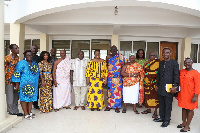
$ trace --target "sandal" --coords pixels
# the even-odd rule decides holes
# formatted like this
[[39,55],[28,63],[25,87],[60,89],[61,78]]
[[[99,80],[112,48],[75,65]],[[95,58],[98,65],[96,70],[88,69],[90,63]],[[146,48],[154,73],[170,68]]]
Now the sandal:
[[190,128],[186,131],[183,129],[180,130],[180,132],[185,132],[190,131]]
[[118,107],[116,107],[115,110],[116,113],[119,113],[120,111]]
[[144,106],[142,104],[138,104],[138,107],[141,108]]
[[182,128],[186,126],[181,126],[181,124],[176,127],[178,128]]
[[152,118],[157,119],[158,119],[158,115],[154,113],[152,117]]
[[68,106],[63,107],[65,108],[68,109],[72,109]]
[[135,114],[140,114],[136,109],[135,112],[134,110]]
[[122,113],[126,113],[126,109],[124,108],[122,111]]
[[143,110],[145,111],[141,112],[143,114],[147,114],[152,112],[150,111],[147,109],[148,110]]
[[36,115],[31,112],[30,115],[32,118],[36,118]]
[[80,107],[77,106],[76,105],[73,109],[74,110],[76,110]]
[[60,110],[58,109],[54,109],[55,112],[58,112]]
[[30,120],[33,118],[29,115],[27,115],[23,117],[26,118],[24,119]]
[[94,111],[94,108],[91,108],[91,111]]
[[[181,126],[181,124],[176,127],[178,128],[184,128],[186,126]],[[190,126],[189,129],[188,131],[190,131]],[[183,132],[183,131],[182,130],[182,132]]]
[[80,107],[82,108],[80,109],[85,110],[85,107],[83,106]]
[[105,110],[103,111],[110,111],[111,108],[107,106]]

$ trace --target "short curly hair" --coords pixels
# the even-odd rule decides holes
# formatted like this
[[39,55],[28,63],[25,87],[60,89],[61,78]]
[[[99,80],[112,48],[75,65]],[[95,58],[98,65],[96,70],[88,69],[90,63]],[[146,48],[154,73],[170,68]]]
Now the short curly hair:
[[9,46],[10,50],[14,48],[12,47],[17,44],[12,44]]
[[27,50],[22,54],[24,54],[24,58],[28,52],[32,52],[31,53],[33,52],[31,50]]

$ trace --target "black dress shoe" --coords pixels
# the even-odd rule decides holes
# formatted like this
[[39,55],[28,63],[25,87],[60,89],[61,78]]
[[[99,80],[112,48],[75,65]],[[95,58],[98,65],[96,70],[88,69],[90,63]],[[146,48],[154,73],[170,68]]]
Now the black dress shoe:
[[164,122],[164,120],[160,118],[156,119],[154,119],[154,122]]
[[23,114],[21,113],[8,113],[11,115],[23,116]]
[[39,106],[34,106],[35,109],[39,109]]
[[170,123],[170,121],[166,121],[162,123],[161,127],[167,127]]
[[22,113],[19,113],[15,115],[19,116],[24,116],[24,114]]

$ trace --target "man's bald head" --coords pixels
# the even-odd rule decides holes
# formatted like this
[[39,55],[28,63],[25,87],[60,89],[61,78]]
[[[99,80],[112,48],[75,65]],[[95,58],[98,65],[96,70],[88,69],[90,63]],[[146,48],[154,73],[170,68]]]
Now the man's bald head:
[[54,48],[52,48],[50,52],[51,54],[51,56],[55,56],[56,54],[56,49]]
[[35,55],[36,55],[38,51],[38,47],[36,45],[32,45],[34,46],[31,46],[31,52]]
[[155,60],[156,56],[156,53],[155,52],[151,52],[150,51],[149,56],[150,61]]
[[60,53],[61,58],[64,59],[66,58],[66,51],[65,50],[61,50]]

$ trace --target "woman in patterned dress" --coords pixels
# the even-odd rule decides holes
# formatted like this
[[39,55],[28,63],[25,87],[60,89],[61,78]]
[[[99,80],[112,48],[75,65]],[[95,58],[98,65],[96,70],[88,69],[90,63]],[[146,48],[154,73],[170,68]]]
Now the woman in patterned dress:
[[25,59],[21,61],[18,62],[16,66],[15,71],[12,76],[12,82],[14,82],[16,86],[15,89],[19,91],[19,96],[21,103],[22,109],[24,113],[24,118],[28,119],[29,120],[35,117],[35,114],[32,113],[32,107],[33,101],[37,101],[38,89],[39,70],[38,65],[36,62],[32,61],[33,57],[32,53],[30,50],[26,50],[24,53]]
[[143,83],[144,76],[144,72],[143,68],[139,63],[135,62],[135,57],[133,53],[130,53],[130,62],[124,64],[121,71],[121,75],[123,76],[123,94],[124,108],[122,112],[122,113],[126,113],[127,103],[129,103],[133,104],[133,110],[136,114],[140,114],[139,113],[136,109],[136,103],[140,103],[139,104],[143,103],[144,94],[143,96],[144,89],[144,85],[143,87],[144,81]]
[[100,56],[100,52],[99,50],[95,50],[94,55],[95,55],[95,59],[90,60],[88,63],[86,71],[87,83],[88,86],[89,84],[89,90],[87,96],[87,108],[91,108],[91,111],[94,111],[94,108],[97,108],[97,111],[99,111],[105,106],[104,101],[103,88],[103,84],[106,85],[107,83],[107,66],[105,60],[101,59]]
[[40,77],[39,85],[40,91],[40,104],[39,109],[40,107],[40,113],[47,113],[51,111],[52,111],[53,107],[52,109],[52,93],[51,89],[52,85],[52,72],[51,74],[52,70],[52,64],[50,62],[50,54],[46,51],[42,51],[40,55],[40,60],[42,61],[37,64],[39,65]]

